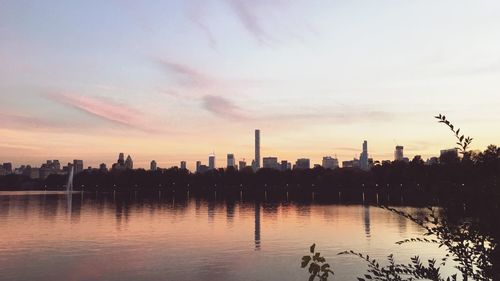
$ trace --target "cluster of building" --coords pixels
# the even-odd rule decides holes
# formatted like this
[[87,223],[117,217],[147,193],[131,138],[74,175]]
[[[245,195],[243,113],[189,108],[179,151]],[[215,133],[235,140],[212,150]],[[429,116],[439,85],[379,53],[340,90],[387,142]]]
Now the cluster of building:
[[[227,162],[226,168],[230,169],[239,170],[251,169],[255,172],[261,168],[273,169],[283,171],[295,169],[311,169],[311,161],[307,158],[299,158],[293,163],[286,160],[279,160],[278,157],[268,156],[261,159],[260,150],[260,131],[258,128],[255,132],[255,156],[250,165],[243,159],[236,163],[235,155],[231,153],[227,155]],[[12,163],[4,163],[0,167],[0,176],[11,174],[25,175],[35,179],[44,179],[53,174],[66,174],[72,169],[76,175],[84,170],[83,160],[76,160],[62,167],[58,160],[48,160],[39,167],[32,167],[29,165],[23,165],[17,168],[13,169]],[[362,143],[362,149],[359,157],[352,160],[342,161],[342,168],[357,168],[367,171],[371,169],[374,165],[383,164],[390,161],[374,161],[369,157],[368,150],[368,144],[366,140]],[[111,171],[124,171],[133,169],[133,161],[130,155],[125,158],[123,153],[119,153],[117,162],[112,165]],[[196,173],[203,173],[216,169],[216,155],[213,153],[208,156],[208,165],[204,165],[201,161],[196,161]],[[458,153],[457,149],[441,150],[441,156],[428,159],[425,163],[431,165],[439,163],[441,159],[453,159],[458,158]],[[334,169],[339,168],[339,161],[336,157],[328,156],[324,156],[321,164],[316,164],[312,167],[322,167],[326,169]],[[409,162],[409,158],[404,156],[404,146],[396,145],[394,153],[394,161]],[[87,170],[97,170],[103,172],[109,171],[105,163],[101,163],[98,169],[88,167]],[[150,164],[150,171],[156,171],[160,169],[154,159]],[[180,161],[180,169],[187,169],[187,165],[186,161]],[[413,158],[422,161],[421,157],[418,155]]]
[[21,175],[27,176],[34,179],[44,179],[53,174],[64,175],[68,173],[72,168],[76,174],[84,170],[83,165],[83,160],[73,160],[73,163],[67,163],[67,165],[61,167],[60,160],[48,160],[39,167],[33,167],[30,165],[22,165],[14,169],[12,163],[4,163],[0,168],[0,176],[12,174]]
[[[124,153],[119,153],[119,156],[117,162],[112,165],[112,170],[115,171],[121,171],[129,169],[133,169],[133,161],[130,155],[129,154],[125,160],[124,155]],[[106,164],[102,163],[101,166]]]

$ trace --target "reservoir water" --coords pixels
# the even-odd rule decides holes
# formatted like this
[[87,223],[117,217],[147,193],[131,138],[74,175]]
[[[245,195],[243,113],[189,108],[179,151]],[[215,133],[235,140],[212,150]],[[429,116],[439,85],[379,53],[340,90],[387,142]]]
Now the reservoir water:
[[[143,195],[135,193],[119,194],[113,193],[77,192],[68,198],[68,194],[55,192],[0,192],[0,280],[121,280],[173,280],[177,281],[206,280],[307,280],[308,276],[305,270],[300,268],[300,258],[307,253],[312,242],[335,270],[335,280],[355,280],[365,272],[366,264],[358,257],[336,254],[347,249],[368,254],[384,263],[387,255],[394,254],[397,262],[409,262],[409,258],[418,254],[424,259],[442,257],[445,251],[432,244],[423,243],[396,245],[396,241],[412,237],[422,237],[423,229],[410,221],[395,214],[374,206],[311,202],[208,199],[188,197],[177,198],[170,194]],[[424,216],[428,210],[412,207],[399,208],[416,216]]]

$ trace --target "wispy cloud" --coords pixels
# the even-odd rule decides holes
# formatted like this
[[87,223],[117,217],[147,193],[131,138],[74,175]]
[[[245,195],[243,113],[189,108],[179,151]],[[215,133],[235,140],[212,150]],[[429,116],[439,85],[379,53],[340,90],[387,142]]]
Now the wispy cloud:
[[258,41],[262,43],[272,38],[264,30],[261,22],[258,17],[257,7],[261,4],[261,1],[255,1],[233,0],[225,0],[235,13],[237,17],[247,31],[251,33]]
[[[254,112],[238,105],[234,102],[233,97],[241,87],[255,86],[255,82],[240,80],[240,81],[217,78],[206,74],[202,71],[194,67],[184,64],[167,60],[159,60],[162,67],[166,70],[168,75],[174,76],[174,82],[184,87],[173,88],[163,91],[164,95],[182,101],[197,102],[201,102],[202,108],[216,116],[225,119],[237,121],[284,123],[294,121],[295,123],[320,122],[339,122],[343,124],[347,124],[363,122],[377,122],[389,120],[393,117],[387,112],[368,109],[361,107],[348,107],[344,105],[339,105],[334,108],[328,107],[308,107],[294,108],[293,113],[286,107],[286,103],[281,105],[273,111],[266,109],[265,112]],[[356,111],[359,114],[351,114]]]
[[188,1],[188,12],[187,10],[189,20],[201,30],[205,35],[208,41],[209,45],[212,49],[216,49],[217,42],[213,33],[211,29],[207,23],[206,23],[204,15],[205,15],[203,1],[198,1],[194,0],[192,1]]
[[42,129],[48,128],[52,128],[57,127],[60,125],[53,122],[29,116],[23,115],[14,114],[0,113],[0,128],[20,128],[25,129],[44,128]]
[[344,151],[355,152],[359,152],[361,149],[361,147],[357,148],[351,147],[333,147],[333,150],[338,151]]
[[45,95],[47,98],[53,101],[76,109],[109,122],[145,131],[153,131],[151,127],[146,125],[144,118],[145,113],[142,112],[128,105],[120,104],[108,99],[84,96],[72,94],[60,93],[53,93]]
[[249,118],[247,114],[239,107],[234,104],[230,100],[223,97],[210,95],[203,96],[203,107],[210,112],[219,117],[239,121],[248,120]]
[[183,64],[167,60],[160,59],[159,62],[164,69],[171,75],[175,76],[176,80],[181,86],[188,87],[192,87],[203,88],[212,87],[220,83],[217,80],[190,66]]

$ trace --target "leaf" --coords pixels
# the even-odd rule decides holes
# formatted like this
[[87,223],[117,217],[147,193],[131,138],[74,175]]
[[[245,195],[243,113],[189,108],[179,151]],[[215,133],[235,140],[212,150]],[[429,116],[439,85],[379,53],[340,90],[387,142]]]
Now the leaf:
[[315,249],[315,246],[317,245],[313,244],[310,248],[310,253],[314,253]]
[[314,280],[316,276],[315,275],[312,275],[309,277],[309,281],[313,281]]
[[301,267],[303,268],[307,266],[311,259],[311,257],[309,256],[303,256],[302,258]]

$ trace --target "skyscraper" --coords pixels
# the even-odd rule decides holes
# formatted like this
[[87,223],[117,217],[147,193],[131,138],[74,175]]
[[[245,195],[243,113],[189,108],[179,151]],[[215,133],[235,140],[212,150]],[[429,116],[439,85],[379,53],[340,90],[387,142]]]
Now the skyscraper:
[[125,168],[128,169],[133,169],[133,161],[130,155],[128,155],[125,161]]
[[324,156],[322,160],[322,167],[325,169],[335,169],[339,167],[339,163],[337,158],[333,158],[330,156]]
[[73,165],[74,173],[75,175],[83,171],[83,166],[84,168],[83,161],[84,160],[75,160],[73,161]]
[[186,170],[187,169],[187,165],[186,161],[181,161],[180,166],[181,169]]
[[227,165],[228,169],[230,167],[235,167],[235,161],[234,154],[227,154]]
[[404,147],[399,145],[395,147],[394,158],[395,161],[403,161],[404,159],[404,155],[403,151]]
[[211,154],[210,156],[209,154],[209,169],[211,170],[215,169],[215,154]]
[[196,172],[200,173],[198,172],[200,172],[201,162],[202,161],[196,161]]
[[366,139],[363,143],[362,148],[362,152],[360,155],[360,169],[365,170],[365,171],[369,170],[368,155],[367,142]]
[[150,164],[150,170],[152,171],[156,171],[157,169],[157,164],[155,160],[152,160]]
[[122,166],[125,164],[124,153],[119,153],[119,157],[117,163]]
[[258,170],[261,166],[260,165],[260,131],[261,130],[257,129],[255,131],[255,153],[254,166],[254,170]]

